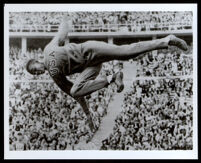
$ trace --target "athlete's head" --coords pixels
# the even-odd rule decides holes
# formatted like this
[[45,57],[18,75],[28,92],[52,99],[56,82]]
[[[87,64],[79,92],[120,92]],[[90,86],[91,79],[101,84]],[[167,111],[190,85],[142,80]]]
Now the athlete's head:
[[45,68],[44,64],[34,59],[32,59],[28,61],[26,65],[26,68],[29,73],[33,75],[39,75],[45,73]]

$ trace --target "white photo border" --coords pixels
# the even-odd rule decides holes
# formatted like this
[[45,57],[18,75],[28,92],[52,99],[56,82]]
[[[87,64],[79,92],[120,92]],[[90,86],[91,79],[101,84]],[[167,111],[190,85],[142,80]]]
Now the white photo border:
[[[4,9],[4,159],[198,159],[198,114],[197,99],[197,4],[184,4],[179,4],[5,4]],[[9,12],[26,12],[33,12],[37,11],[50,12],[91,11],[193,11],[193,150],[182,150],[160,151],[153,150],[151,151],[110,151],[83,150],[77,151],[9,151],[9,125],[8,121],[9,117],[9,56]]]

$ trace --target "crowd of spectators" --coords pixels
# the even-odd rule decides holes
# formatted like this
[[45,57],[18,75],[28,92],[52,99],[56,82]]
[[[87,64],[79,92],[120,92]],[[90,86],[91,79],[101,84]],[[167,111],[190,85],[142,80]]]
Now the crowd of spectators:
[[[73,31],[76,32],[108,32],[108,31],[112,32],[123,31],[130,32],[151,31],[160,30],[164,31],[169,30],[183,30],[192,28],[192,12],[187,11],[183,12],[164,12],[160,11],[138,12],[111,12],[105,11],[107,12],[73,12],[69,13],[73,20]],[[24,32],[28,31],[33,32],[56,32],[60,23],[61,23],[64,12],[10,12],[9,15],[10,32]]]
[[192,136],[193,134],[193,127],[192,129],[193,121],[193,117],[192,96],[193,94],[192,89],[193,81],[191,78],[185,79],[177,78],[173,79],[169,79],[165,79],[155,80],[136,80],[133,84],[131,91],[126,93],[124,96],[124,103],[122,107],[122,111],[120,115],[116,118],[114,127],[112,132],[108,138],[102,141],[102,150],[180,150],[192,150],[193,146]]
[[158,50],[154,52],[153,51],[148,53],[143,57],[137,59],[137,77],[151,77],[158,76],[156,77],[167,76],[178,76],[189,75],[189,76],[193,74],[193,63],[192,46],[189,46],[189,50],[188,52],[184,52],[175,47],[170,47],[167,49]]
[[[16,82],[10,83],[9,108],[9,123],[10,127],[9,129],[10,150],[58,150],[73,149],[75,144],[79,143],[79,141],[88,141],[92,133],[90,131],[87,121],[86,117],[79,104],[69,96],[62,92],[54,83],[30,82]],[[108,105],[112,99],[115,87],[111,85],[108,89],[103,89],[92,94],[86,97],[88,99],[90,111],[93,121],[98,128],[100,124],[102,117],[107,114],[107,109]]]

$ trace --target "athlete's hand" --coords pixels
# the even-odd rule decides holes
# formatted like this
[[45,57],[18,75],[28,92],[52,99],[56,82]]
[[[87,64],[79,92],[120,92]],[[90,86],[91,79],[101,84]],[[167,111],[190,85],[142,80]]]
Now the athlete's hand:
[[69,14],[64,14],[63,19],[63,21],[68,22],[68,21],[72,21],[73,17],[72,13],[67,13]]

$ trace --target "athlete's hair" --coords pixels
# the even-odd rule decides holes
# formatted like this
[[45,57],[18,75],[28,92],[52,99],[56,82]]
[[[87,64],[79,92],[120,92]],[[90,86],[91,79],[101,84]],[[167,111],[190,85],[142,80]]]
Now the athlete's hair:
[[35,59],[31,59],[27,62],[26,66],[26,70],[31,74],[33,73],[30,71],[30,65],[36,62],[36,60]]

